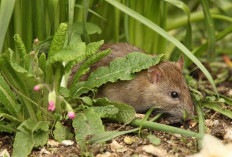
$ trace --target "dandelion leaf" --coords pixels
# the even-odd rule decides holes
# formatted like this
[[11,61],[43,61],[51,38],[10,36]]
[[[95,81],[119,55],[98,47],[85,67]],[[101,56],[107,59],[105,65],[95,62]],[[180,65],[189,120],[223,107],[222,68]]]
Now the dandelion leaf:
[[101,67],[99,68],[95,71],[90,74],[87,81],[77,83],[71,92],[75,98],[82,94],[88,92],[89,89],[92,89],[100,86],[108,82],[115,82],[118,80],[131,80],[135,77],[134,73],[148,68],[153,65],[155,65],[159,63],[163,56],[164,55],[159,55],[155,57],[138,52],[134,52],[129,54],[126,58],[118,58],[116,59],[110,63],[109,67]]
[[130,121],[134,118],[136,113],[133,107],[122,103],[114,102],[109,101],[107,98],[100,98],[95,101],[95,105],[100,106],[107,106],[112,105],[118,109],[118,112],[115,114],[109,117],[108,118],[118,121],[125,123],[129,122]]
[[96,113],[94,111],[92,108],[88,108],[82,113],[78,113],[73,121],[73,125],[75,133],[75,138],[77,143],[82,144],[80,145],[84,144],[85,140],[88,135],[93,135],[100,132],[104,132],[104,127],[101,120],[100,116]]

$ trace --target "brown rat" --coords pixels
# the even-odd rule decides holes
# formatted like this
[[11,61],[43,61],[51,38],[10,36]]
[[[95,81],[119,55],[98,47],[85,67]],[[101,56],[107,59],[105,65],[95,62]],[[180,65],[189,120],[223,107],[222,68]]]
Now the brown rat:
[[[165,61],[161,62],[157,65],[149,67],[149,69],[136,73],[135,79],[128,81],[118,81],[114,83],[108,83],[100,87],[96,97],[106,97],[112,101],[121,102],[133,106],[137,112],[143,113],[147,111],[150,107],[159,106],[162,111],[170,114],[170,117],[168,119],[171,123],[178,122],[182,121],[183,113],[183,108],[190,114],[194,115],[194,108],[190,94],[183,75],[182,74],[183,62],[183,58],[176,62]],[[110,54],[97,62],[90,67],[91,71],[82,77],[82,81],[86,80],[89,74],[93,71],[99,67],[104,66],[108,66],[111,61],[118,57],[125,57],[128,53],[133,52],[144,52],[144,51],[131,45],[127,43],[119,43],[117,44],[105,44],[99,49],[102,50],[110,48],[112,51]],[[73,71],[69,79],[71,80],[79,66],[73,67]]]

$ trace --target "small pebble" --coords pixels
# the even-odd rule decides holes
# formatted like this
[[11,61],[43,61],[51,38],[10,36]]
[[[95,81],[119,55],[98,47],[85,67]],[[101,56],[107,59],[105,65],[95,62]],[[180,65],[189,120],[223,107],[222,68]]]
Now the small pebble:
[[124,141],[126,144],[130,145],[134,143],[135,141],[136,140],[128,136],[125,136]]
[[115,152],[124,152],[128,150],[124,147],[124,146],[120,144],[115,140],[110,144],[110,146],[111,150]]
[[218,126],[219,124],[219,120],[214,120],[213,123],[214,126]]
[[154,145],[146,145],[142,147],[143,151],[144,151],[155,156],[163,157],[167,157],[168,155],[166,151],[166,150],[163,149],[163,148],[152,146]]
[[8,151],[6,150],[8,149],[4,149],[4,150],[0,152],[0,157],[10,157],[10,155]]
[[180,138],[181,138],[181,135],[179,134],[175,134],[177,133],[173,134],[175,137]]
[[205,125],[209,127],[213,125],[213,124],[212,120],[208,119],[205,120]]
[[226,128],[226,132],[224,136],[224,139],[228,139],[232,141],[232,128],[228,128],[227,130]]
[[45,147],[43,147],[40,151],[41,156],[43,154],[48,154],[49,156],[50,152],[45,149]]
[[143,114],[136,113],[135,117],[138,118],[140,118],[142,119],[146,116]]
[[60,143],[55,141],[56,140],[53,140],[49,139],[47,143],[49,146],[54,147],[58,147]]
[[228,92],[228,96],[231,97],[232,97],[232,90],[231,88]]
[[70,146],[74,144],[74,141],[69,140],[65,140],[60,143],[65,146]]

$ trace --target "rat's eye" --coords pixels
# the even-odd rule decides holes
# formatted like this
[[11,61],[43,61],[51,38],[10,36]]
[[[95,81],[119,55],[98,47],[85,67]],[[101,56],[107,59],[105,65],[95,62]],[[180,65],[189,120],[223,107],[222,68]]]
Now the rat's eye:
[[178,98],[179,96],[178,92],[174,91],[172,92],[171,93],[171,97],[174,98]]

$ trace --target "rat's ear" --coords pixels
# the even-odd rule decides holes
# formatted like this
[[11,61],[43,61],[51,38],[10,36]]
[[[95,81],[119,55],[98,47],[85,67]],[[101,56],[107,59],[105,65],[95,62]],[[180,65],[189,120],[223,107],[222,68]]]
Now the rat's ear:
[[181,58],[176,62],[178,63],[176,63],[178,68],[182,71],[183,70],[184,62],[184,56],[182,54]]
[[150,68],[149,66],[148,73],[148,78],[151,83],[156,83],[160,81],[162,77],[162,73],[160,69],[159,68],[155,66],[151,66]]

